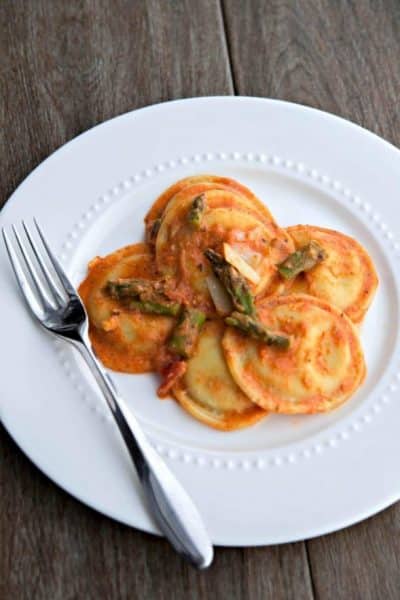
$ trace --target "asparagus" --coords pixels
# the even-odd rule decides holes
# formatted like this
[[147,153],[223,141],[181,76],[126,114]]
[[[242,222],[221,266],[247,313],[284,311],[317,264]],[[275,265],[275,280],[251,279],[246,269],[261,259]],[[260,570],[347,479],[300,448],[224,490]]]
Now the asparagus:
[[108,281],[105,289],[115,299],[126,302],[128,308],[142,312],[151,314],[175,316],[179,314],[181,308],[180,304],[169,301],[167,297],[162,292],[163,286],[161,282],[157,282],[146,280],[132,278],[130,279],[120,279],[113,281]]
[[154,290],[155,286],[154,282],[147,280],[132,278],[127,279],[109,280],[106,285],[106,290],[110,296],[119,300],[125,298],[135,298],[145,293],[150,293]]
[[181,305],[177,303],[145,300],[130,300],[128,306],[129,309],[135,310],[142,313],[160,315],[171,316],[176,317],[179,313],[181,309]]
[[196,196],[193,201],[188,213],[188,221],[195,229],[199,229],[201,222],[205,209],[205,199],[203,194],[199,194],[201,195]]
[[230,316],[225,318],[225,322],[226,324],[237,328],[249,336],[262,341],[268,345],[272,345],[283,350],[289,349],[290,340],[287,336],[268,330],[263,324],[257,320],[241,313],[234,311]]
[[189,308],[185,308],[182,312],[179,321],[176,326],[168,343],[168,348],[174,353],[185,359],[189,358],[193,352],[200,330],[204,323],[206,318],[204,313],[198,310]]
[[289,280],[295,278],[300,273],[304,271],[308,271],[318,264],[320,262],[326,258],[326,251],[315,241],[311,239],[310,243],[304,246],[287,257],[283,262],[278,265],[278,270],[282,277]]
[[255,315],[255,309],[253,299],[248,284],[236,268],[231,265],[218,253],[211,249],[206,249],[204,253],[211,264],[212,269],[231,297],[235,308],[239,311],[246,314],[251,315]]

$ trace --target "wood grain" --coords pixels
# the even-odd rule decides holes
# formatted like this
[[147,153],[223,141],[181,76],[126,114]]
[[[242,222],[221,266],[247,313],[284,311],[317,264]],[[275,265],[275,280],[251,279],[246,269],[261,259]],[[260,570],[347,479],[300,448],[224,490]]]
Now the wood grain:
[[375,132],[396,144],[400,144],[400,113],[398,109],[398,97],[400,78],[397,60],[400,42],[400,3],[394,0],[236,0],[222,0],[234,78],[235,90],[238,94],[277,98],[313,106],[349,119]]
[[0,105],[2,173],[1,202],[5,200],[21,180],[45,157],[66,141],[96,124],[119,114],[145,105],[175,98],[230,93],[232,89],[220,9],[217,0],[162,2],[154,0],[74,0],[67,2],[60,0],[3,0],[0,4],[0,87],[2,98]]
[[382,513],[357,525],[339,532],[307,542],[316,596],[319,600],[344,599],[350,598],[355,600],[398,599],[400,587],[400,506],[397,504]]
[[[305,104],[343,116],[375,132],[395,144],[400,145],[400,112],[397,107],[400,88],[400,72],[397,59],[400,54],[400,4],[394,0],[331,1],[327,0],[253,0],[246,2],[239,0],[222,0],[234,78],[234,87],[237,94],[273,97]],[[341,599],[361,600],[390,599],[397,600],[400,596],[400,570],[399,566],[400,546],[400,505],[398,504],[383,513],[361,524],[337,533],[310,541],[307,546],[315,597],[322,600]]]

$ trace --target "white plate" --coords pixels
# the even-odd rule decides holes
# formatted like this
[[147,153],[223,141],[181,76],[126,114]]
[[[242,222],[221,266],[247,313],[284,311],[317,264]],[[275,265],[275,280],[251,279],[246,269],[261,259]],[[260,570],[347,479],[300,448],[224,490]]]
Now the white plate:
[[[326,533],[365,518],[400,498],[400,407],[397,394],[400,376],[399,329],[399,279],[400,247],[394,236],[400,232],[399,195],[400,151],[370,133],[336,117],[298,105],[262,99],[222,97],[176,101],[129,113],[92,129],[61,148],[32,173],[14,194],[1,213],[2,226],[35,214],[75,282],[82,280],[88,259],[143,238],[143,217],[152,200],[169,184],[189,174],[205,172],[231,176],[246,184],[267,203],[280,224],[310,223],[338,229],[359,239],[371,253],[380,277],[379,289],[361,333],[369,374],[362,388],[344,407],[326,415],[299,417],[273,416],[248,429],[232,433],[216,432],[190,418],[172,401],[159,401],[154,394],[155,382],[152,376],[113,376],[158,449],[197,502],[216,545],[253,545],[287,542]],[[7,430],[36,465],[67,491],[94,508],[121,521],[147,531],[156,531],[143,506],[131,464],[103,403],[81,364],[68,348],[54,342],[33,323],[23,305],[5,257],[1,251],[2,294],[0,300],[3,339],[1,417]]]

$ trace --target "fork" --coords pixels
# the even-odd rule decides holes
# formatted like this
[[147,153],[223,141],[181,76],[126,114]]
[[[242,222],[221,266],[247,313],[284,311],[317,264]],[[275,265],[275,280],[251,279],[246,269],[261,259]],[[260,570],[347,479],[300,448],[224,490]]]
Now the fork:
[[88,317],[84,306],[77,292],[50,248],[38,224],[34,218],[37,242],[26,224],[22,222],[24,236],[21,236],[16,227],[12,226],[14,242],[3,227],[3,236],[10,262],[21,291],[32,314],[43,328],[50,333],[70,343],[81,355],[87,363],[102,392],[128,450],[144,490],[149,509],[162,532],[177,552],[195,566],[201,569],[208,567],[213,560],[213,548],[199,513],[192,500],[161,458],[150,444],[136,418],[126,403],[119,395],[114,384],[93,353],[88,336]]

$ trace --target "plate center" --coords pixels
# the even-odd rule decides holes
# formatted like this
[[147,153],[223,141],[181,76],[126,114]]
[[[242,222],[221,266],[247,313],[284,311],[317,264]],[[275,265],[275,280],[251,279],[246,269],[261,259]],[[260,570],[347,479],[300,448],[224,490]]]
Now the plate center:
[[[368,370],[367,378],[358,392],[342,407],[328,414],[308,416],[292,416],[274,415],[251,427],[240,431],[225,433],[211,429],[195,420],[181,409],[174,400],[159,400],[156,395],[157,379],[155,375],[130,375],[111,373],[119,390],[151,435],[158,440],[186,447],[214,451],[245,452],[268,450],[304,441],[350,417],[352,413],[371,400],[371,394],[378,384],[391,359],[398,327],[397,294],[391,269],[376,236],[351,207],[333,191],[329,192],[310,180],[282,170],[216,163],[207,163],[207,168],[197,168],[198,173],[206,172],[235,178],[249,187],[266,203],[280,225],[309,224],[336,229],[359,240],[371,255],[377,269],[380,283],[376,296],[362,326],[361,337]],[[105,255],[125,245],[143,240],[143,218],[151,203],[171,183],[195,172],[187,167],[178,167],[171,173],[159,175],[129,190],[112,200],[91,224],[80,239],[68,267],[76,284],[85,277],[87,263],[96,255]],[[102,403],[89,377],[79,361],[74,359],[90,388],[91,402]]]

